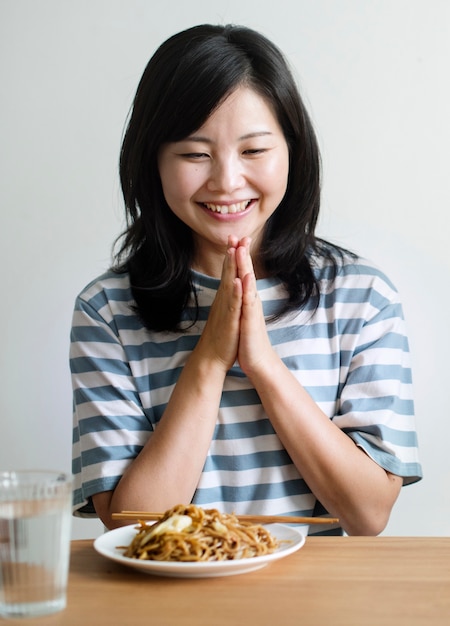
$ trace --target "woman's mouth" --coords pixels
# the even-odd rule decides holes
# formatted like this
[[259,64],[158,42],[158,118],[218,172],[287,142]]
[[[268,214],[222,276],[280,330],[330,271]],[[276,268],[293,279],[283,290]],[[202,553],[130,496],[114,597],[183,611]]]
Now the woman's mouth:
[[226,214],[233,214],[240,213],[247,209],[250,204],[253,200],[248,200],[230,204],[203,203],[201,204],[209,210],[215,213]]

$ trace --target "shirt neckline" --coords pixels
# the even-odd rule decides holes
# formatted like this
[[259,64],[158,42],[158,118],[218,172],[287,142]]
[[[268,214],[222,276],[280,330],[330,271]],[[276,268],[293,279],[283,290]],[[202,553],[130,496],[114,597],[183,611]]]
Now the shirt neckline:
[[[196,285],[216,290],[219,288],[220,283],[220,279],[203,274],[197,270],[191,269],[193,280]],[[271,288],[280,284],[281,280],[277,277],[267,277],[269,278],[257,279],[256,283],[258,291],[266,289]]]

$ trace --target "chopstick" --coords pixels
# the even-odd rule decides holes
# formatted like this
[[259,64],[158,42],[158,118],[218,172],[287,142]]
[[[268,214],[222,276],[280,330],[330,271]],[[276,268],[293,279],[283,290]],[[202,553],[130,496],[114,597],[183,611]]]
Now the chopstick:
[[[260,524],[282,523],[303,524],[334,524],[339,522],[338,518],[303,517],[295,516],[258,515],[236,515],[237,519],[241,522]],[[121,513],[112,513],[112,518],[116,520],[144,520],[157,521],[163,517],[163,513],[157,513],[138,511],[122,511]]]

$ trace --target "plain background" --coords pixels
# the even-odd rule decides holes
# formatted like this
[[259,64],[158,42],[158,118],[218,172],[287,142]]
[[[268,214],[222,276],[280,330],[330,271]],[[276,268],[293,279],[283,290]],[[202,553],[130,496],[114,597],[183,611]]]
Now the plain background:
[[[158,45],[174,32],[199,23],[240,23],[260,30],[282,48],[293,68],[315,124],[322,152],[324,181],[320,233],[365,255],[387,272],[402,295],[413,357],[417,420],[424,480],[403,489],[385,533],[395,535],[450,535],[449,386],[449,235],[450,185],[449,181],[450,3],[446,0],[282,0],[272,3],[249,0],[163,0],[0,0],[0,183],[1,319],[0,468],[46,467],[71,469],[71,390],[68,365],[69,335],[74,298],[84,285],[108,267],[112,242],[123,227],[123,211],[118,179],[118,155],[126,117],[144,67]],[[103,530],[98,521],[74,520],[73,537],[93,537]]]

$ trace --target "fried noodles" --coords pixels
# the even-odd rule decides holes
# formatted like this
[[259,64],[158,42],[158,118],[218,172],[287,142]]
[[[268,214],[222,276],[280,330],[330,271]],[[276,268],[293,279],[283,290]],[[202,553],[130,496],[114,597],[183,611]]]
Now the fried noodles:
[[221,561],[247,558],[265,555],[274,552],[279,545],[277,541],[264,526],[239,522],[234,514],[222,514],[215,509],[206,510],[194,505],[178,505],[165,512],[162,518],[156,524],[148,524],[140,520],[136,535],[130,544],[124,550],[124,556],[137,559],[147,560],[189,562],[204,561]]

